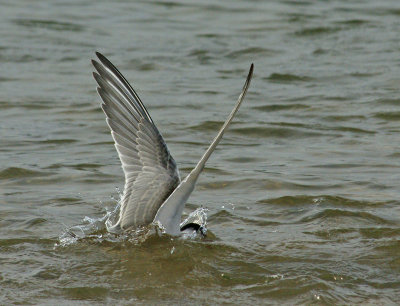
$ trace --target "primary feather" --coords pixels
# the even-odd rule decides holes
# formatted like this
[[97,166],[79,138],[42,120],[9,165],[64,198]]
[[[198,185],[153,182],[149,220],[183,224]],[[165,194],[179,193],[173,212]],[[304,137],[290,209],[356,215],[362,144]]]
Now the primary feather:
[[99,86],[97,90],[103,101],[102,108],[107,118],[107,122],[110,128],[125,176],[125,184],[121,204],[119,220],[111,229],[113,231],[146,225],[152,222],[160,206],[179,184],[180,180],[179,171],[173,158],[170,154],[164,140],[137,94],[114,65],[101,54],[96,52],[99,62],[93,60],[92,62],[97,71],[93,74]]
[[108,231],[117,232],[133,227],[147,225],[154,221],[160,223],[166,233],[176,235],[180,233],[181,216],[186,202],[194,187],[199,175],[202,171],[206,162],[218,144],[240,106],[249,87],[253,72],[253,63],[250,70],[241,94],[234,108],[217,135],[196,166],[188,176],[181,183],[178,167],[169,152],[165,142],[139,97],[124,77],[112,63],[101,54],[96,52],[99,62],[91,60],[96,70],[93,74],[99,86],[97,89],[100,96],[103,101],[102,108],[107,118],[106,120],[110,128],[125,176],[125,184],[121,204],[119,219]]

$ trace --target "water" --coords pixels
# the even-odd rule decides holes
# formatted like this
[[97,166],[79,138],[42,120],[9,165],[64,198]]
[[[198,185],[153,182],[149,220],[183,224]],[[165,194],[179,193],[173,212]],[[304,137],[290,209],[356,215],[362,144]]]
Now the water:
[[[400,105],[399,84],[400,6],[397,1],[168,1],[20,1],[2,0],[0,18],[0,304],[92,305],[169,304],[397,304],[400,294],[400,146]],[[135,236],[113,236],[104,230],[105,215],[114,209],[119,195],[115,187],[123,188],[123,175],[95,90],[90,60],[100,50],[119,67],[137,90],[163,135],[184,176],[191,170],[234,105],[251,62],[255,62],[255,75],[248,94],[234,122],[209,162],[187,206],[186,214],[202,206],[207,209],[208,236],[204,239],[177,239],[152,233]],[[70,243],[62,243],[66,233],[76,226],[86,226],[87,232]]]

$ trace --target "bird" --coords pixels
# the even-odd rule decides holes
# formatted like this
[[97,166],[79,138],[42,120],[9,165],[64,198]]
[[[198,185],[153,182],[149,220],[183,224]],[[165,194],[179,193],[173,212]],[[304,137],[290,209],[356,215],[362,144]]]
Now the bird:
[[186,224],[181,228],[181,219],[185,204],[193,190],[200,174],[204,168],[207,161],[220,141],[224,133],[236,114],[248,90],[255,65],[251,64],[243,89],[233,109],[206,151],[191,172],[182,181],[177,164],[168,149],[165,141],[143,103],[133,88],[122,74],[103,54],[96,52],[97,60],[93,59],[92,63],[95,69],[93,76],[98,85],[97,91],[102,101],[101,107],[106,116],[106,121],[111,131],[112,138],[121,163],[125,178],[124,187],[120,202],[119,218],[115,223],[107,228],[110,233],[118,233],[152,224],[157,224],[163,232],[172,236],[178,236],[190,227],[195,231],[199,230],[199,224]]

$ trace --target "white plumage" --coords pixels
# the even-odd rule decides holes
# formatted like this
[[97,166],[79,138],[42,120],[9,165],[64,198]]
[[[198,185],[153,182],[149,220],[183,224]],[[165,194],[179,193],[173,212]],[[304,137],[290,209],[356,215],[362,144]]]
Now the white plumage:
[[125,184],[121,204],[119,220],[108,231],[115,232],[145,225],[155,222],[159,223],[168,234],[176,235],[180,234],[180,227],[181,217],[186,201],[193,190],[198,177],[209,157],[219,142],[224,132],[236,113],[248,89],[253,72],[253,64],[252,64],[242,92],[233,110],[212,143],[191,173],[181,182],[178,168],[173,158],[169,152],[165,142],[141,100],[125,78],[111,62],[101,54],[96,52],[99,62],[91,60],[97,72],[92,73],[99,86],[97,89],[100,96],[103,101],[102,108],[106,116],[106,120],[110,128],[125,176]]

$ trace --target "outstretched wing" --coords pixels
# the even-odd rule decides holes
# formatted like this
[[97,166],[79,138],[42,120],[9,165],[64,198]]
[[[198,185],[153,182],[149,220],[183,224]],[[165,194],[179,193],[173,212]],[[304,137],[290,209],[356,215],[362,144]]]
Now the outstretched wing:
[[110,128],[125,176],[125,183],[120,212],[120,218],[113,228],[120,228],[124,229],[150,224],[153,220],[160,206],[180,183],[180,178],[178,168],[163,139],[141,100],[125,78],[111,62],[101,54],[96,52],[99,62],[91,60],[97,72],[92,73],[99,86],[97,90],[103,102],[102,108],[106,116],[106,120]]
[[177,235],[181,232],[179,227],[181,220],[181,216],[186,202],[191,193],[194,189],[197,180],[204,167],[206,162],[220,141],[224,133],[236,114],[248,90],[253,73],[254,65],[251,64],[249,72],[241,93],[236,104],[220,130],[196,166],[171,194],[162,205],[158,211],[154,220],[156,222],[161,223],[166,233],[173,235]]

